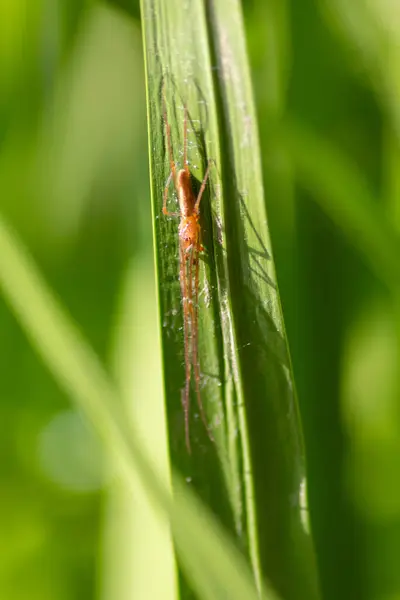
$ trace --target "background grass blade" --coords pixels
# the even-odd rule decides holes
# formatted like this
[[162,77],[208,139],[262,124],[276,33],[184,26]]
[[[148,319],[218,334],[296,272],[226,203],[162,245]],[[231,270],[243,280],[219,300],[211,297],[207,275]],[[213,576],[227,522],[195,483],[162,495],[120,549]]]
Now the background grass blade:
[[[114,330],[114,340],[112,358],[113,370],[129,414],[146,452],[157,467],[158,474],[167,488],[171,488],[171,481],[168,451],[165,412],[162,390],[162,378],[156,310],[154,272],[151,252],[145,258],[133,260],[127,270],[116,310],[117,320]],[[140,598],[178,600],[177,574],[175,556],[169,523],[165,515],[154,502],[150,501],[145,487],[140,479],[136,477],[135,492],[131,493],[132,483],[120,478],[108,487],[105,509],[105,521],[103,550],[102,599],[125,600]],[[154,564],[157,564],[157,577],[154,577]]]
[[[366,180],[353,164],[336,149],[334,145],[322,139],[310,130],[293,120],[288,122],[283,132],[282,141],[289,153],[295,167],[298,180],[308,189],[313,192],[314,196],[324,210],[343,231],[351,242],[364,257],[375,274],[382,281],[392,290],[399,290],[400,274],[398,259],[400,244],[396,230],[384,215],[379,212],[379,200],[372,192]],[[303,151],[307,146],[307,152]]]
[[[293,379],[272,258],[263,193],[256,125],[240,8],[237,2],[194,1],[184,6],[178,1],[153,0],[142,3],[147,73],[149,129],[153,208],[166,392],[173,461],[190,477],[195,487],[216,513],[237,535],[251,562],[258,586],[265,574],[285,598],[314,598],[318,595],[312,545],[301,520],[300,493],[305,477],[303,448]],[[208,157],[216,160],[210,179],[209,192],[202,203],[204,242],[207,250],[202,271],[203,298],[200,305],[200,361],[204,377],[202,393],[217,442],[216,449],[208,440],[201,423],[191,420],[193,456],[189,459],[184,447],[184,431],[179,396],[184,381],[181,306],[177,263],[178,249],[177,224],[161,217],[163,187],[169,173],[165,144],[160,91],[164,83],[175,157],[178,161],[182,151],[182,108],[187,103],[192,128],[189,158],[196,180],[201,181]]]

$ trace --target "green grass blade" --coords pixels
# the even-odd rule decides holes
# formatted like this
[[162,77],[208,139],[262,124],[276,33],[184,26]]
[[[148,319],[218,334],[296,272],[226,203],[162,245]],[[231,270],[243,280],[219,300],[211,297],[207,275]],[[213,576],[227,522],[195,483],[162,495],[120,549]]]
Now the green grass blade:
[[287,125],[282,133],[282,139],[293,162],[298,180],[313,193],[315,199],[329,216],[343,231],[349,240],[362,254],[377,277],[393,290],[399,290],[400,272],[398,262],[400,242],[396,231],[380,210],[378,200],[372,192],[366,180],[353,164],[348,160],[331,144],[292,119]]
[[[312,546],[301,520],[300,493],[305,477],[303,447],[291,367],[272,258],[262,184],[256,122],[239,4],[234,1],[193,1],[184,5],[177,1],[150,0],[142,3],[147,73],[150,162],[166,396],[169,418],[172,458],[183,472],[189,473],[193,483],[215,512],[237,535],[251,563],[258,587],[265,574],[285,598],[316,598],[317,588]],[[214,159],[207,195],[202,202],[202,228],[207,252],[202,266],[201,285],[204,295],[200,302],[200,361],[203,374],[202,395],[217,443],[215,449],[208,439],[200,420],[191,419],[193,456],[189,457],[184,446],[183,420],[179,397],[184,382],[181,301],[178,277],[178,225],[162,216],[162,197],[169,170],[162,114],[161,86],[165,86],[174,157],[182,165],[183,105],[187,103],[191,126],[189,160],[194,177],[201,182],[208,158]]]
[[[173,502],[157,471],[157,465],[151,465],[132,425],[118,391],[103,369],[95,355],[66,315],[44,282],[33,261],[1,217],[0,222],[0,284],[5,297],[31,342],[61,386],[71,397],[92,423],[104,442],[111,456],[121,469],[133,493],[136,488],[136,480],[138,476],[153,502],[168,515],[172,532],[181,561],[194,588],[203,599],[220,600],[227,597],[233,600],[254,600],[258,597],[251,574],[243,558],[234,546],[221,526],[205,507],[197,500],[190,489],[178,475],[174,475],[175,498]],[[270,593],[264,598],[274,600],[275,596]]]
[[[148,456],[157,467],[158,474],[167,488],[171,490],[171,482],[164,403],[163,398],[156,307],[154,272],[152,261],[151,244],[149,249],[133,260],[128,269],[124,278],[119,301],[115,311],[116,319],[112,358],[113,370],[129,414]],[[104,535],[102,550],[104,568],[100,570],[102,579],[102,599],[124,600],[138,598],[178,600],[178,591],[176,563],[169,524],[165,514],[149,498],[143,482],[137,477],[134,496],[130,492],[131,484],[124,479],[114,480],[107,490]],[[154,577],[154,564],[157,564],[157,577]]]

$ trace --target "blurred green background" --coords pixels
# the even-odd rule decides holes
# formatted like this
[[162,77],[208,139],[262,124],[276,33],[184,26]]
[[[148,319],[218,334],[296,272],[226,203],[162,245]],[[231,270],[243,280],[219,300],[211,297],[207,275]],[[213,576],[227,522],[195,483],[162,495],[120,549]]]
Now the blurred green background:
[[[265,192],[279,284],[299,397],[308,462],[308,500],[324,599],[400,600],[400,424],[399,379],[400,318],[400,241],[400,9],[394,0],[246,0],[243,5],[263,156]],[[121,315],[121,294],[128,272],[143,292],[139,304],[153,301],[150,277],[153,268],[144,77],[139,5],[134,0],[100,3],[90,0],[4,0],[0,5],[0,210],[24,240],[51,285],[106,365],[113,365],[115,334]],[[1,345],[0,376],[0,598],[7,600],[121,599],[128,596],[111,584],[121,546],[108,536],[110,482],[98,442],[37,357],[5,304],[0,300]],[[137,339],[139,350],[147,342]]]

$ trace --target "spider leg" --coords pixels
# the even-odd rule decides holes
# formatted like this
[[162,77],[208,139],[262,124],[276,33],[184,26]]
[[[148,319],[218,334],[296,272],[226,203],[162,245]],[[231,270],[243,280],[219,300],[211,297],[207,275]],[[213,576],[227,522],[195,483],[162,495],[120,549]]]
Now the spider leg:
[[184,148],[183,151],[183,167],[189,175],[189,167],[187,161],[187,128],[188,130],[187,124],[188,120],[187,111],[187,107],[185,103],[184,110],[184,129],[183,136],[184,134],[183,143]]
[[207,168],[200,188],[196,201],[194,208],[194,212],[198,214],[200,202],[209,176],[210,168],[212,162],[211,158],[208,162]]
[[199,242],[196,251],[195,249],[196,257],[194,263],[194,281],[192,276],[190,278],[193,285],[192,302],[190,306],[191,310],[191,330],[192,352],[192,361],[194,373],[197,402],[201,417],[210,439],[214,441],[205,413],[200,391],[200,367],[198,355],[198,306],[199,284],[199,254],[200,246]]
[[185,431],[186,445],[189,453],[191,452],[189,430],[190,389],[191,373],[190,331],[190,290],[188,284],[188,267],[187,262],[189,257],[181,243],[180,250],[180,280],[183,309],[184,341],[185,369],[185,386],[183,394],[183,405],[185,424]]

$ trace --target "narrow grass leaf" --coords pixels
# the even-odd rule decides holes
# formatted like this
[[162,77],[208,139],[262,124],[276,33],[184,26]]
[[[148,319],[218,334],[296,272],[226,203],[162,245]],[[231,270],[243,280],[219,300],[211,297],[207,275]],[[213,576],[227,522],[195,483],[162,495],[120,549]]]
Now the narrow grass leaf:
[[[168,410],[172,458],[223,522],[235,532],[251,564],[258,589],[266,576],[282,596],[289,599],[318,598],[312,542],[303,525],[300,497],[305,481],[303,445],[291,366],[272,257],[262,183],[257,132],[240,5],[236,0],[197,0],[184,4],[178,1],[150,0],[142,4],[147,80],[149,137],[153,214],[166,398]],[[209,158],[214,160],[206,195],[201,204],[203,238],[207,251],[201,268],[200,337],[200,362],[203,374],[202,396],[217,444],[210,443],[200,419],[191,418],[192,457],[185,450],[183,420],[179,397],[184,383],[181,295],[178,274],[178,223],[162,216],[163,191],[170,171],[163,117],[162,88],[165,92],[174,158],[182,168],[183,133],[183,106],[188,106],[190,126],[189,160],[194,179],[201,183]],[[171,192],[170,210],[177,210]]]
[[398,290],[400,283],[400,271],[398,258],[400,250],[400,240],[395,229],[379,208],[379,200],[372,192],[366,180],[352,162],[347,159],[330,143],[294,120],[290,120],[282,133],[282,139],[293,162],[298,180],[313,193],[313,197],[323,209],[345,234],[349,240],[363,255],[373,272],[392,290]]

